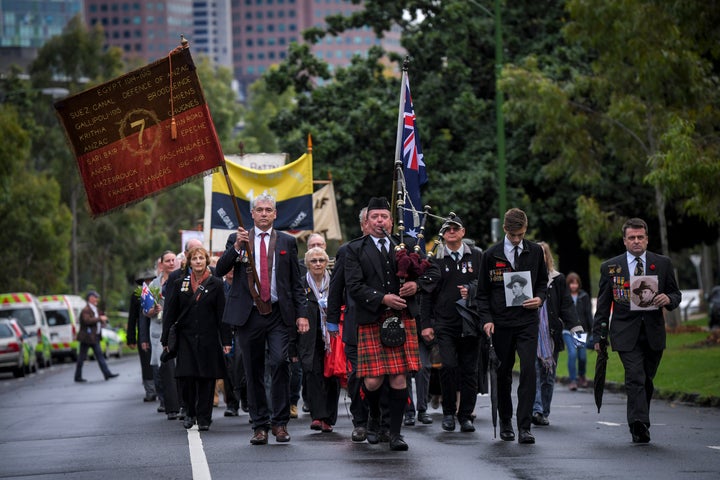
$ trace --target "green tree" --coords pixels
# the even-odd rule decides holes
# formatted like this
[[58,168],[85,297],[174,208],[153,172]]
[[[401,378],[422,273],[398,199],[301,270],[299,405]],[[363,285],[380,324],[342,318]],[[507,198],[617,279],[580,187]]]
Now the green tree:
[[2,168],[0,186],[0,216],[2,223],[0,230],[0,240],[10,254],[5,260],[5,272],[0,279],[0,291],[29,291],[37,294],[52,291],[65,291],[68,268],[68,256],[67,245],[70,233],[69,226],[70,216],[67,207],[60,202],[59,186],[55,180],[44,174],[37,174],[28,168],[30,144],[29,135],[20,126],[19,116],[12,107],[0,106],[0,154]]
[[[590,186],[590,193],[579,197],[577,210],[586,247],[593,248],[602,242],[601,236],[617,239],[618,225],[626,216],[651,216],[658,220],[661,251],[669,255],[668,228],[669,200],[687,201],[690,190],[699,195],[679,211],[689,211],[713,222],[720,220],[717,209],[717,189],[707,189],[704,185],[718,183],[718,168],[708,162],[717,152],[717,136],[713,134],[717,124],[717,82],[708,48],[717,48],[700,39],[708,32],[683,22],[674,3],[645,0],[621,1],[590,1],[572,0],[566,5],[571,18],[564,30],[567,41],[580,47],[592,57],[591,71],[575,70],[569,78],[553,78],[535,56],[505,69],[502,87],[509,95],[508,114],[516,123],[533,125],[534,131],[531,146],[534,153],[549,156],[548,171],[569,176],[575,184]],[[694,189],[684,188],[678,169],[695,172],[694,176],[710,175]],[[690,2],[691,8],[697,10],[699,2]],[[612,226],[611,232],[597,226]],[[643,205],[655,205],[649,212]]]

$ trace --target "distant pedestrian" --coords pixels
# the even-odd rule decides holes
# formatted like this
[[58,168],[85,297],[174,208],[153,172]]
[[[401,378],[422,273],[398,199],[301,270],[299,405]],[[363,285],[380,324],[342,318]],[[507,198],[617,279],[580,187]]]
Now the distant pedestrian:
[[89,291],[86,296],[87,304],[80,314],[80,323],[77,338],[80,344],[75,373],[75,382],[83,383],[88,381],[82,377],[83,365],[86,359],[88,350],[92,349],[98,365],[104,376],[106,381],[119,375],[109,370],[100,343],[102,336],[102,327],[106,325],[108,321],[108,317],[98,309],[98,304],[100,297],[99,293],[95,291]]

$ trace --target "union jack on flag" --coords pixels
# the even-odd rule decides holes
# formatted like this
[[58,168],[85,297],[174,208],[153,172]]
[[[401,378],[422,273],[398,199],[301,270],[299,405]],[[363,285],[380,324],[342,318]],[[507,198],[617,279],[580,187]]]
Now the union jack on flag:
[[[416,239],[420,222],[418,211],[422,210],[423,206],[421,202],[420,187],[428,181],[416,120],[410,89],[408,75],[403,75],[405,100],[404,105],[402,129],[402,146],[403,172],[405,180],[407,198],[403,221],[407,228],[406,233]],[[424,239],[420,241],[421,250],[425,251]]]
[[147,312],[154,307],[155,303],[156,303],[155,299],[146,282],[143,282],[141,293],[141,304],[143,312]]

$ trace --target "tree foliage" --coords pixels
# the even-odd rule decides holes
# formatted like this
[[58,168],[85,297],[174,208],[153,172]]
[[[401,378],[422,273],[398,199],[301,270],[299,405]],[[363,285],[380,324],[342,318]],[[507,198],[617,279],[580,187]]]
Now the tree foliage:
[[[583,48],[590,68],[574,70],[568,78],[554,78],[553,71],[535,57],[529,56],[505,69],[502,87],[508,94],[507,113],[512,122],[532,125],[535,130],[530,145],[533,152],[548,154],[547,172],[555,175],[565,173],[573,184],[591,189],[579,196],[576,210],[587,249],[602,248],[609,232],[597,226],[612,224],[612,238],[617,238],[619,224],[629,216],[642,216],[657,222],[661,249],[668,254],[667,228],[678,220],[668,215],[674,210],[690,214],[712,223],[719,221],[717,189],[706,188],[718,182],[718,166],[708,159],[717,158],[718,88],[714,62],[716,46],[702,41],[708,32],[684,16],[678,16],[679,4],[644,0],[622,1],[574,0],[566,3],[570,19],[564,27],[565,42]],[[669,208],[668,203],[678,201],[684,206],[679,209]],[[716,11],[705,16],[704,25],[710,27],[707,17],[718,18]],[[690,2],[690,9],[697,11],[699,2]],[[691,188],[689,178],[699,180]]]

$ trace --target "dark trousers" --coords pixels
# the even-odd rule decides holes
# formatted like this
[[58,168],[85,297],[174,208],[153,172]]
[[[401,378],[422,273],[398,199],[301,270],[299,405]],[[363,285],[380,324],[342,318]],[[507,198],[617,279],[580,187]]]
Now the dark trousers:
[[[414,416],[415,411],[420,412],[426,412],[427,408],[427,403],[429,392],[431,370],[430,357],[430,348],[421,337],[418,342],[420,361],[420,370],[414,374],[408,376],[407,381],[407,385],[409,401],[405,410],[406,414]],[[413,400],[413,395],[412,378],[414,375],[416,392],[415,400]]]
[[151,353],[151,349],[143,350],[142,347],[138,347],[137,349],[140,362],[141,366],[141,375],[143,381],[154,381],[152,366],[150,364]]
[[198,425],[210,425],[212,418],[213,403],[216,379],[203,378],[197,377],[181,377],[178,381],[182,386],[183,396],[183,401],[186,407],[187,411],[186,415],[190,417],[196,417]]
[[339,379],[336,377],[326,378],[324,375],[324,366],[325,354],[324,343],[318,328],[318,338],[316,339],[311,368],[303,368],[302,375],[305,381],[310,409],[311,418],[314,420],[322,420],[331,425],[335,424],[337,420],[339,394],[340,390]]
[[518,327],[499,328],[496,324],[493,339],[494,346],[500,362],[497,376],[498,390],[498,411],[501,421],[508,422],[512,419],[513,406],[511,393],[512,389],[512,377],[516,351],[520,361],[520,369],[519,382],[517,391],[518,403],[516,412],[518,428],[530,430],[531,426],[531,419],[536,389],[535,360],[537,352],[538,332],[538,327],[536,323],[526,325]]
[[353,345],[345,343],[345,351],[346,357],[352,369],[348,372],[347,390],[351,401],[350,407],[350,411],[352,415],[352,422],[355,427],[361,426],[363,427],[367,426],[368,410],[367,404],[362,399],[360,391],[363,379],[359,379],[356,374],[357,368],[357,345]]
[[78,359],[76,365],[75,380],[82,379],[82,373],[83,365],[87,357],[88,350],[92,348],[96,360],[105,378],[107,379],[111,373],[108,367],[99,342],[93,344],[81,343],[80,342]]
[[[293,405],[297,405],[301,396],[301,392],[305,382],[304,373],[300,362],[291,362],[290,367],[290,403]],[[303,400],[305,404],[306,399],[303,395]]]
[[228,367],[228,374],[231,378],[232,385],[234,390],[234,394],[237,400],[242,403],[243,406],[247,406],[247,383],[243,361],[241,352],[236,339],[235,342],[235,351],[231,361]]
[[[438,327],[435,331],[440,350],[442,365],[440,372],[440,378],[442,397],[443,415],[455,415],[456,411],[458,420],[470,419],[475,407],[478,389],[478,378],[477,371],[479,351],[479,337],[472,336],[462,337],[460,333],[442,329]],[[456,394],[459,390],[460,394],[460,402],[459,409],[456,403]]]
[[175,360],[173,359],[166,362],[162,362],[158,369],[158,379],[157,384],[161,405],[165,406],[166,413],[179,412],[181,399],[184,407],[185,405],[184,400],[187,394],[181,391],[184,386],[182,382],[178,382],[175,377]]
[[235,381],[235,376],[233,370],[234,358],[228,355],[224,355],[226,368],[223,380],[223,391],[226,407],[234,409],[239,409],[239,399],[235,392],[236,392]]
[[[289,327],[283,322],[278,305],[273,303],[272,312],[266,316],[261,315],[254,307],[245,325],[237,327],[235,340],[242,353],[244,367],[247,380],[249,411],[254,429],[288,424],[290,401],[288,344],[289,340]],[[272,414],[269,406],[264,383],[266,344],[268,352],[268,360],[271,379],[271,395]]]
[[627,419],[629,427],[635,422],[641,422],[650,427],[649,409],[654,390],[653,380],[658,368],[663,354],[663,350],[651,350],[643,330],[634,348],[630,351],[618,352],[625,371],[625,387],[627,398]]

